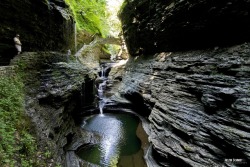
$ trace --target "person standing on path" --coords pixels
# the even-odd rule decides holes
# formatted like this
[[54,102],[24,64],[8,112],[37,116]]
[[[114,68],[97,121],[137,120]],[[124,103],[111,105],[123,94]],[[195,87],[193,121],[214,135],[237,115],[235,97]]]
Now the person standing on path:
[[72,50],[68,49],[67,54],[67,61],[68,63],[71,55],[71,51]]
[[15,48],[17,49],[17,54],[18,56],[21,52],[21,44],[22,46],[20,39],[19,40],[20,35],[19,34],[15,34],[17,35],[14,37]]

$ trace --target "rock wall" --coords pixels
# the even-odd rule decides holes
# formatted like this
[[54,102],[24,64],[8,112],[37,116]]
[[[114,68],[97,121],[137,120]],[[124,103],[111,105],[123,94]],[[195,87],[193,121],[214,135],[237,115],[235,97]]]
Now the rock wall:
[[160,166],[188,166],[203,167],[221,165],[237,166],[237,164],[232,164],[232,159],[237,159],[243,163],[241,165],[250,161],[250,126],[249,128],[250,119],[250,43],[244,44],[227,48],[217,48],[209,50],[203,50],[184,52],[162,52],[151,57],[140,56],[130,60],[126,67],[125,72],[120,89],[120,93],[131,101],[135,105],[140,105],[144,104],[144,107],[138,107],[137,112],[144,113],[150,111],[149,119],[151,126],[149,138],[153,145],[154,150],[153,155]]
[[250,2],[247,0],[222,0],[218,1],[212,0],[199,0],[201,1],[192,0],[126,0],[124,7],[120,15],[125,38],[130,54],[133,55],[142,53],[146,54],[165,51],[184,50],[190,49],[205,48],[209,46],[228,46],[234,44],[238,44],[250,40],[250,17],[249,13],[250,9]]
[[13,66],[4,66],[0,67],[0,76],[10,76],[15,75],[15,68],[17,67]]
[[18,70],[23,71],[23,78],[26,90],[26,99],[25,106],[26,112],[31,118],[34,125],[34,132],[37,134],[38,144],[42,149],[45,148],[51,152],[54,162],[49,162],[55,166],[55,162],[66,164],[65,160],[67,147],[71,142],[74,139],[83,137],[79,129],[76,125],[74,119],[75,115],[81,111],[81,107],[85,105],[83,100],[82,100],[85,94],[82,91],[82,87],[88,90],[88,94],[85,95],[90,99],[94,97],[93,90],[94,85],[87,84],[88,87],[84,84],[95,78],[95,76],[91,74],[87,68],[75,61],[67,63],[66,55],[55,52],[26,52],[12,60],[11,65],[18,65]]
[[133,103],[137,112],[148,118],[151,124],[149,138],[153,146],[152,154],[159,166],[192,166],[197,167],[220,166],[250,166],[250,129],[249,125],[250,119],[250,73],[249,12],[250,2],[246,0],[219,1],[207,0],[198,1],[188,0],[151,1],[141,0],[126,0],[120,16],[125,38],[131,57],[126,66],[125,71],[119,91],[121,95]]
[[56,51],[70,48],[74,49],[74,20],[70,14],[68,6],[65,4],[64,0],[21,0],[1,0],[0,5],[0,23],[1,21],[0,30],[0,62],[7,62],[4,64],[8,64],[8,62],[16,53],[13,40],[14,36],[18,33],[20,34],[20,39],[23,45],[22,47],[23,51],[44,51],[51,50]]

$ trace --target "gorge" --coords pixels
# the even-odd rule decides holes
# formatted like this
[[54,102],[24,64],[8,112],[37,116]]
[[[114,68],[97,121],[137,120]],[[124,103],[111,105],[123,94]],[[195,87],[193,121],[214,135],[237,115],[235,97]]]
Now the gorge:
[[[118,127],[122,124],[127,125],[118,121],[112,124],[113,118],[112,114],[118,112],[126,115],[135,114],[137,123],[130,123],[137,125],[127,128],[136,130],[127,137],[138,138],[142,144],[135,147],[145,159],[142,166],[155,167],[159,166],[180,167],[238,166],[242,167],[249,166],[250,162],[250,35],[250,0],[223,0],[219,1],[207,0],[196,1],[192,0],[125,0],[118,14],[122,24],[123,37],[128,49],[129,57],[126,64],[110,68],[105,80],[106,92],[98,92],[104,93],[107,99],[102,107],[103,112],[106,116],[107,122],[103,126],[102,117],[99,121],[99,110],[97,94],[97,89],[103,79],[99,77],[103,64],[111,61],[106,59],[107,53],[103,52],[103,44],[110,43],[121,45],[120,41],[115,38],[103,37],[99,34],[80,33],[75,31],[75,20],[69,5],[63,0],[44,0],[26,1],[14,0],[10,1],[2,0],[0,4],[0,35],[0,64],[12,66],[0,66],[0,77],[14,75],[16,69],[22,72],[22,79],[25,86],[25,113],[30,117],[32,130],[40,151],[45,153],[48,149],[51,154],[43,166],[65,166],[69,167],[92,166],[112,166],[108,164],[98,164],[91,160],[80,159],[79,150],[86,148],[88,154],[95,144],[110,141],[105,135],[109,133],[120,140],[112,130]],[[17,31],[21,34],[24,50],[22,54],[13,58],[13,53],[12,39]],[[66,52],[70,48],[73,52],[68,62]],[[97,118],[98,121],[92,124],[83,124],[85,119],[89,122]],[[79,51],[79,57],[74,57],[76,44]],[[118,159],[114,160],[114,166],[122,166]],[[103,140],[98,133],[103,133],[107,140]],[[0,165],[8,165],[8,162],[1,162]],[[18,160],[14,166],[21,166]],[[75,43],[75,34],[79,39]],[[95,128],[103,128],[101,132]],[[0,135],[0,141],[5,137]]]

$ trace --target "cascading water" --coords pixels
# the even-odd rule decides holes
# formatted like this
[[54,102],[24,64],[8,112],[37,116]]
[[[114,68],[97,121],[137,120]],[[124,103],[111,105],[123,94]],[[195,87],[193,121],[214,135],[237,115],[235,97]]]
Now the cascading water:
[[106,67],[105,69],[102,65],[100,78],[102,82],[99,84],[98,89],[99,105],[100,114],[103,114],[103,109],[105,105],[107,100],[104,95],[104,93],[103,93],[106,87],[107,79],[106,75],[105,77],[105,73]]
[[[126,63],[126,61],[120,61],[117,63],[105,63],[100,66],[99,77],[95,80],[98,91],[99,107],[100,114],[96,114],[88,116],[83,119],[81,128],[89,133],[93,133],[90,140],[87,140],[89,144],[85,144],[80,148],[78,149],[76,153],[80,158],[84,164],[89,164],[87,166],[117,167],[122,166],[131,167],[129,166],[143,167],[147,167],[147,165],[143,158],[144,152],[148,147],[147,136],[143,129],[142,124],[140,121],[139,117],[134,115],[132,110],[122,110],[120,107],[115,110],[110,111],[110,104],[112,104],[112,100],[111,95],[112,88],[115,84],[112,79],[112,75],[108,80],[108,75],[112,67],[120,66]],[[94,139],[96,135],[98,137],[98,141]],[[113,71],[110,73],[113,74]],[[105,114],[102,112],[105,111]]]
[[76,22],[74,22],[74,36],[75,50],[75,54],[77,51],[77,29]]
[[109,98],[105,96],[104,90],[105,91],[107,87],[107,83],[109,82],[107,77],[109,72],[108,73],[108,69],[112,69],[110,68],[120,66],[126,64],[127,60],[122,60],[117,63],[110,63],[102,64],[100,74],[98,90],[99,106],[100,114],[103,114],[103,109],[108,102],[109,100]]

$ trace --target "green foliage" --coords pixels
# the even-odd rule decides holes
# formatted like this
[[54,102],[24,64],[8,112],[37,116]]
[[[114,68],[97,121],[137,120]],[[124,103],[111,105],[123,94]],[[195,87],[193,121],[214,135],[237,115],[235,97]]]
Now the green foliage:
[[118,15],[120,15],[125,7],[128,3],[128,0],[124,0],[124,1],[121,6],[118,12]]
[[110,49],[109,51],[108,45],[104,45],[102,48],[103,51],[108,54],[111,54]]
[[44,154],[46,158],[51,158],[52,155],[50,151],[46,151]]
[[[20,77],[20,72],[15,75],[11,76],[1,76],[0,79],[0,166],[7,167],[12,167],[16,166],[29,167],[44,166],[40,164],[46,164],[46,159],[38,158],[38,151],[36,141],[31,132],[31,124],[30,119],[26,116],[24,108],[24,86]],[[45,157],[45,155],[41,153],[40,157]]]
[[103,49],[105,48],[105,51],[110,54],[113,55],[117,55],[119,52],[121,48],[122,47],[118,45],[114,45],[106,44],[104,48]]
[[63,167],[61,165],[57,163],[55,167]]
[[78,29],[82,30],[83,29],[93,34],[98,34],[103,37],[105,37],[108,33],[108,27],[105,9],[106,11],[106,0],[66,0],[67,4],[69,4],[70,7],[73,12],[74,18],[75,18]]
[[121,23],[117,15],[118,15],[120,9],[122,4],[125,1],[123,0],[107,0],[108,4],[107,2],[107,15],[109,27],[110,31],[109,32],[110,35],[115,37],[119,37],[120,34],[121,36]]
[[16,76],[12,76],[14,77],[1,77],[0,82],[0,159],[2,159],[1,163],[0,161],[0,166],[6,165],[7,164],[11,166],[15,166],[15,162],[13,161],[12,160],[17,152],[20,148],[20,145],[18,145],[19,140],[16,140],[17,136],[17,128],[20,128],[18,119],[19,120],[24,116],[20,113],[22,113],[24,109],[24,105],[23,104],[24,100],[23,86]]

